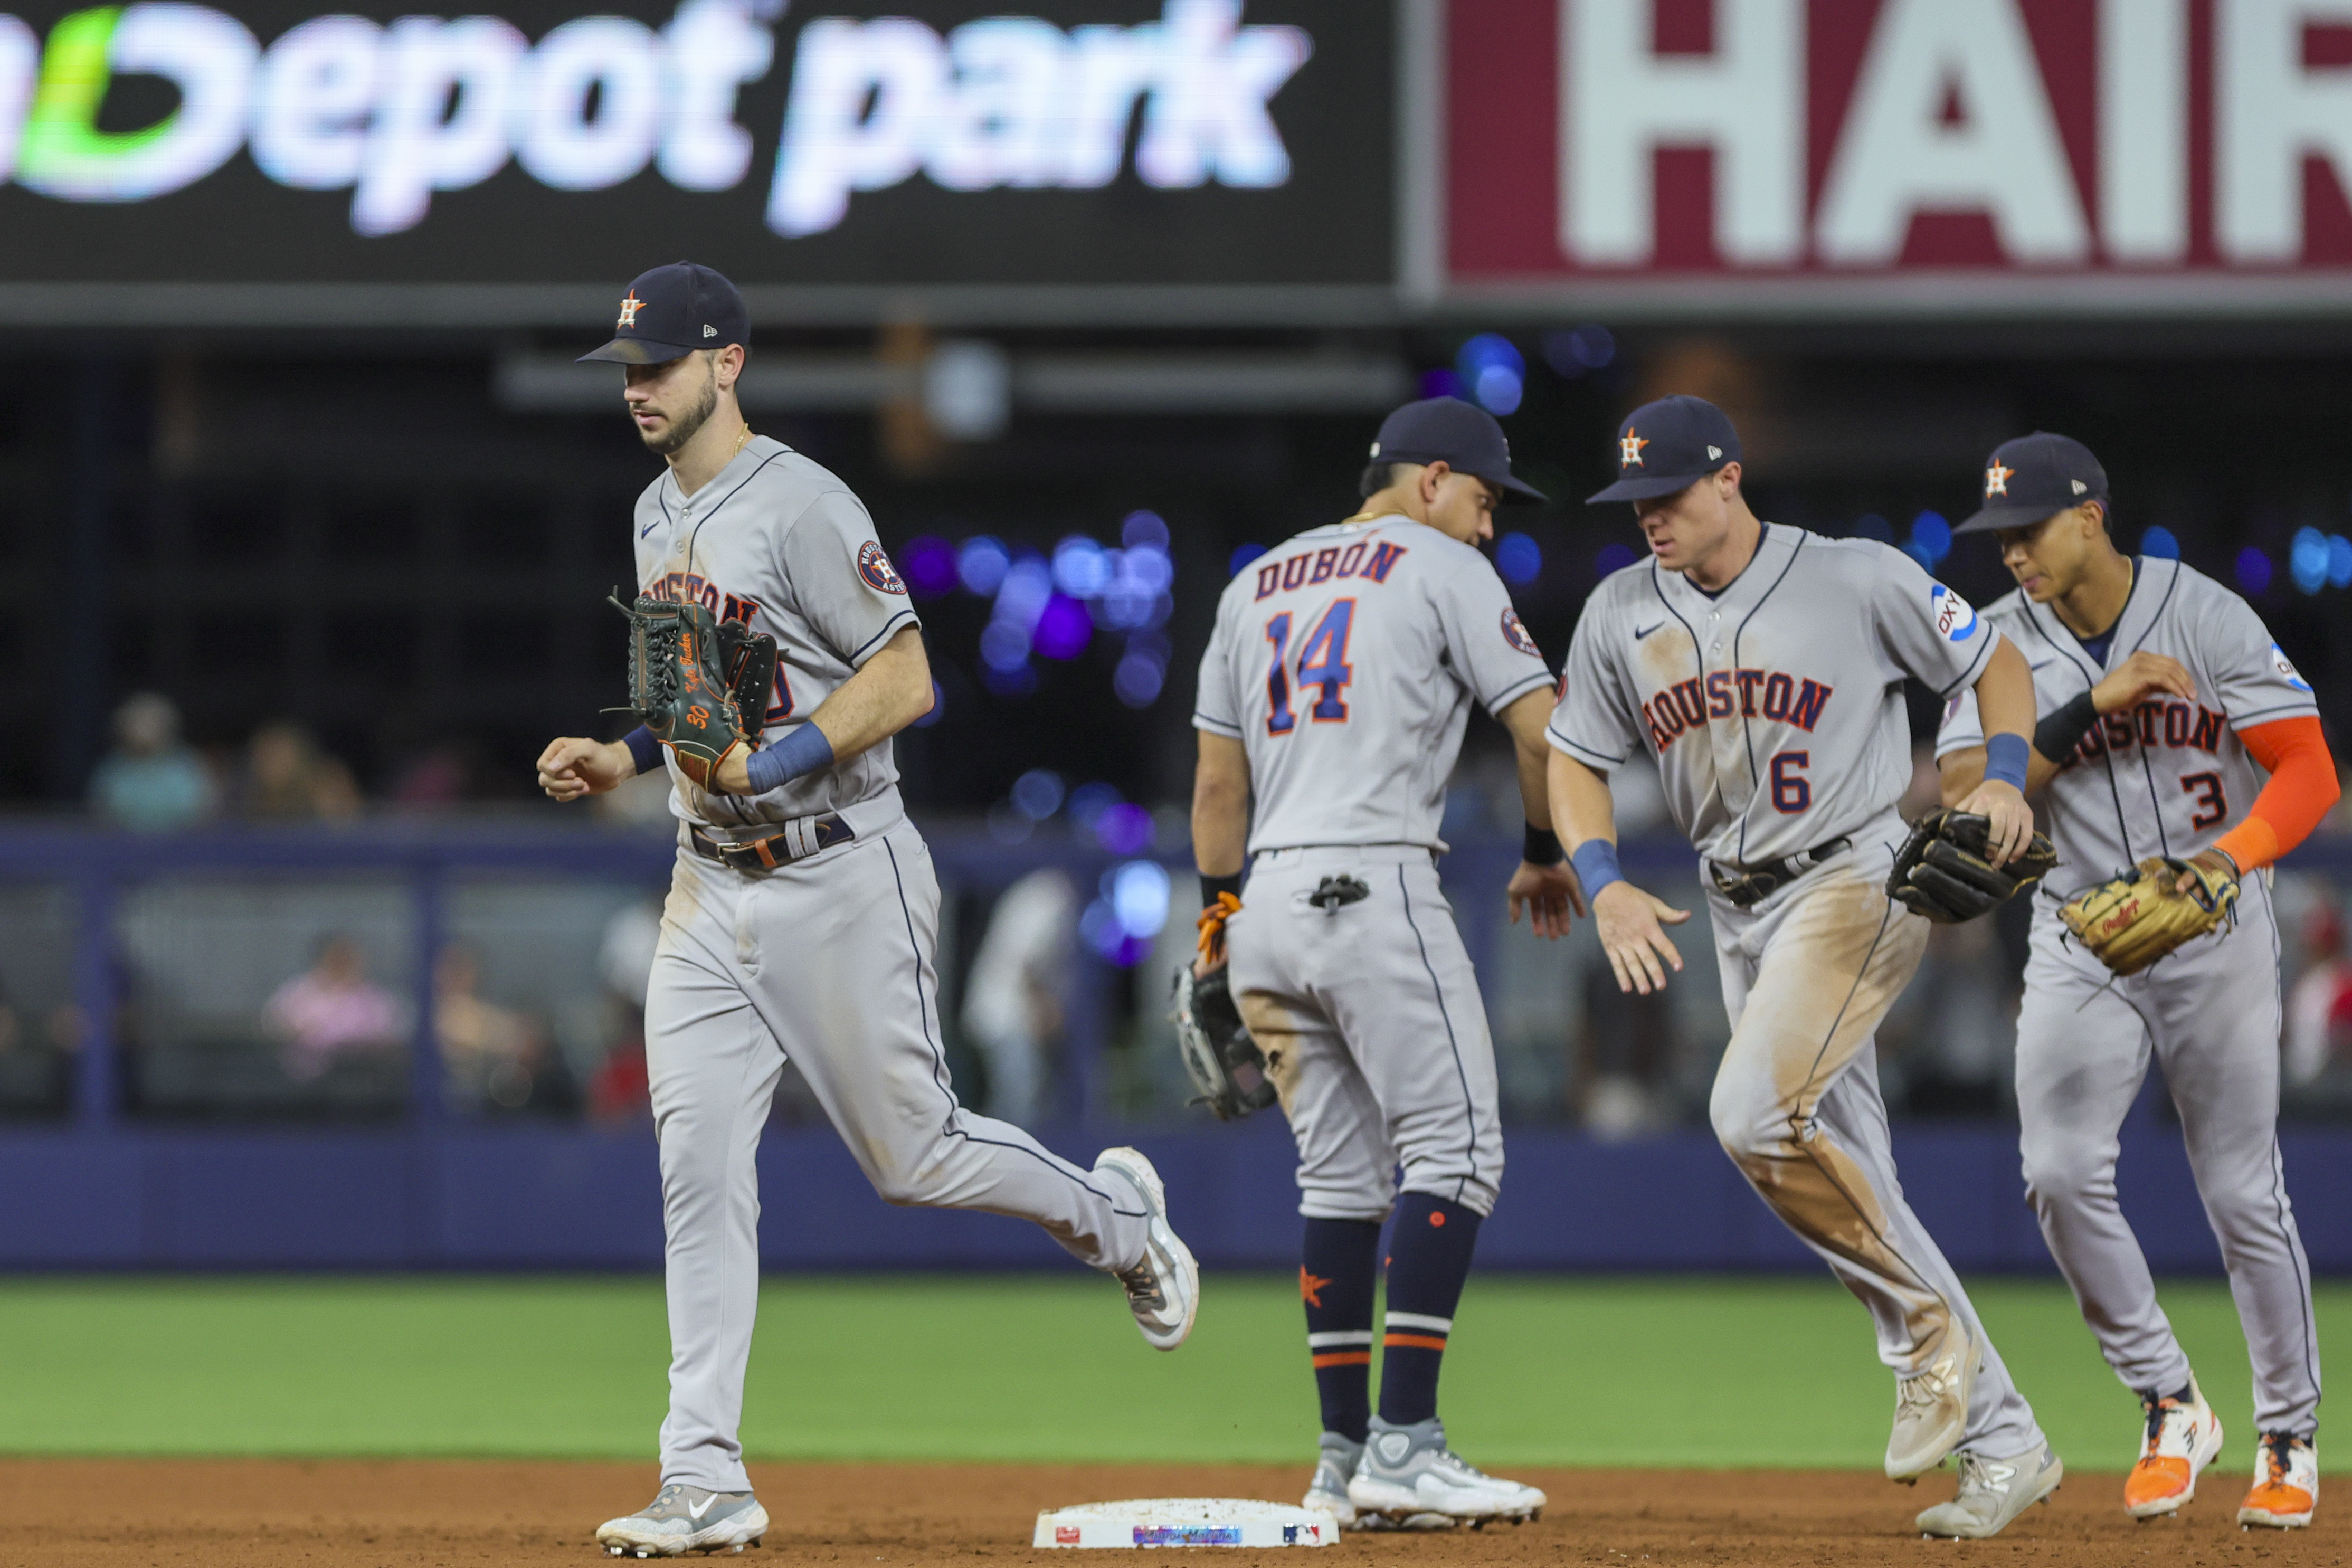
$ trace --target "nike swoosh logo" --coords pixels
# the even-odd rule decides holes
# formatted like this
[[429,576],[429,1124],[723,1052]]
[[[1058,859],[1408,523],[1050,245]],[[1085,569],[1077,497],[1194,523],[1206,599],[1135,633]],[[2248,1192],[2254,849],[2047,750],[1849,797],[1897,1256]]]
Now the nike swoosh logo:
[[1651,626],[1637,631],[1634,634],[1634,640],[1638,641],[1643,640],[1664,625],[1666,622],[1654,622]]
[[2029,664],[2030,671],[2037,672],[2058,662],[2057,658],[2053,657],[2036,664]]
[[656,523],[649,523],[640,532],[640,539],[647,538],[658,524],[657,520]]
[[688,1504],[688,1513],[698,1522],[718,1499],[714,1494],[706,1498],[698,1504]]

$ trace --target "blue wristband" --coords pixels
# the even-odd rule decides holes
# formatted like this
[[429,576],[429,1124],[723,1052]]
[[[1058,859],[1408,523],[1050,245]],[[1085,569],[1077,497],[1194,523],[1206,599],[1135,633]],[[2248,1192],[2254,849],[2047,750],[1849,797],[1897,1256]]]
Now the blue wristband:
[[1987,738],[1984,779],[1988,782],[1998,780],[2009,783],[2022,792],[2025,787],[2031,744],[2024,736],[2004,732],[1991,735]]
[[1624,880],[1618,860],[1615,843],[1594,837],[1580,845],[1570,858],[1588,902],[1610,883]]
[[774,745],[752,753],[746,763],[752,794],[763,794],[802,776],[831,766],[835,758],[831,744],[814,723],[804,723]]
[[623,738],[633,758],[638,776],[648,774],[663,766],[662,747],[647,727],[641,726]]

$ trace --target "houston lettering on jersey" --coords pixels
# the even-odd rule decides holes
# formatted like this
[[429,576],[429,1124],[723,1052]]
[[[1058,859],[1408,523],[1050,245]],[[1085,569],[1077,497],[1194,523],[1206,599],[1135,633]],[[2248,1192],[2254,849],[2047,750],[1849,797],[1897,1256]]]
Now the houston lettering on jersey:
[[2160,746],[2198,750],[2218,757],[2227,720],[2225,714],[2179,701],[2147,701],[2126,711],[2104,716],[2086,734],[2067,764],[2086,760],[2137,744],[2148,749]]
[[1260,601],[1276,591],[1318,585],[1335,580],[1358,579],[1383,585],[1396,563],[1410,548],[1389,542],[1360,541],[1346,547],[1334,546],[1273,562],[1257,570],[1255,599]]
[[1679,736],[1717,718],[1755,717],[1791,725],[1809,733],[1814,729],[1834,688],[1811,679],[1755,668],[1715,672],[1666,687],[1640,707],[1657,752],[1663,755]]

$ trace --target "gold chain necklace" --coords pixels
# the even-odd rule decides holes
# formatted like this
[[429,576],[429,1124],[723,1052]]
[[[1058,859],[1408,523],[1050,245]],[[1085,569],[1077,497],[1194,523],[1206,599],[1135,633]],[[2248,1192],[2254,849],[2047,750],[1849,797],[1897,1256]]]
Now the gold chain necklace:
[[733,456],[738,455],[753,436],[753,433],[746,423],[734,446],[730,451],[729,462],[732,460]]

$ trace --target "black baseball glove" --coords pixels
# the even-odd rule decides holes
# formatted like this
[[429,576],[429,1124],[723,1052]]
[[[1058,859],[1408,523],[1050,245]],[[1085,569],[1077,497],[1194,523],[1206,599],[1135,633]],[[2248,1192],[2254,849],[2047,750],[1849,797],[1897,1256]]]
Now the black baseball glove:
[[1265,1058],[1247,1030],[1231,994],[1228,967],[1222,966],[1196,978],[1189,963],[1179,966],[1172,990],[1171,1013],[1186,1071],[1201,1092],[1192,1103],[1207,1104],[1220,1121],[1235,1120],[1274,1104],[1278,1095],[1265,1071]]
[[1995,867],[1990,860],[1990,820],[1984,816],[1938,808],[1919,819],[1896,855],[1885,889],[1887,895],[1932,921],[1951,925],[1979,917],[2039,881],[2057,865],[2057,856],[2047,836],[2034,831],[2024,850],[2006,865]]

